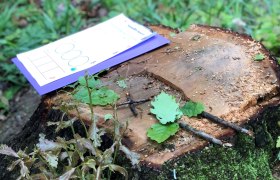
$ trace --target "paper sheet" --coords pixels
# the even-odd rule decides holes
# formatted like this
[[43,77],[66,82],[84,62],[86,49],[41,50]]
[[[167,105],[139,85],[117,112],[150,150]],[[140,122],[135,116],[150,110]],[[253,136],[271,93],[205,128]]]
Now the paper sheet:
[[109,20],[97,25],[49,44],[33,50],[16,55],[18,59],[37,82],[40,87],[62,78],[89,68],[117,55],[154,36],[155,34],[145,27],[131,20],[122,14]]

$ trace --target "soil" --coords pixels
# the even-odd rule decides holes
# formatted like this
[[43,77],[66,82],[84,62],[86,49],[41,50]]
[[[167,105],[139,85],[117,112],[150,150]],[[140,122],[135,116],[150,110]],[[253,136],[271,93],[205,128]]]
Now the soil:
[[11,109],[9,114],[7,118],[5,120],[1,121],[0,122],[0,144],[8,142],[10,140],[17,134],[21,131],[24,126],[38,106],[40,102],[41,98],[38,94],[33,88],[29,87],[30,88],[25,88],[20,91],[15,97],[10,104]]

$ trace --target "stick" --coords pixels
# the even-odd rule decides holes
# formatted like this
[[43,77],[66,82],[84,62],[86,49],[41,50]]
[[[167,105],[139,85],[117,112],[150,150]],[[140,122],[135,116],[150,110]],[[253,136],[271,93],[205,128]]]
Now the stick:
[[136,110],[135,105],[133,102],[134,102],[131,97],[129,93],[126,94],[126,95],[129,106],[130,109],[134,116],[137,117],[138,113]]
[[140,99],[142,100],[129,101],[118,104],[117,105],[117,106],[121,106],[131,104],[137,104],[144,103],[150,101],[150,99]]
[[196,135],[202,137],[204,139],[208,140],[208,141],[213,143],[216,144],[223,146],[231,147],[233,145],[230,143],[224,143],[220,140],[216,138],[211,135],[204,132],[198,130],[189,126],[188,124],[181,122],[179,122],[179,126],[183,129],[187,131],[190,131]]
[[250,135],[248,136],[253,136],[253,133],[250,131],[235,124],[224,120],[207,112],[203,111],[201,114],[201,116],[212,121],[223,125],[227,127],[229,127],[239,132],[240,132]]

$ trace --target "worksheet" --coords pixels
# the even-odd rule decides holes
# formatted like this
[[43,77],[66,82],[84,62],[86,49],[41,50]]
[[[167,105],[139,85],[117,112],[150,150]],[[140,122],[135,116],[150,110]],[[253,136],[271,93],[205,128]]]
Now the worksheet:
[[117,16],[95,26],[79,32],[56,41],[33,50],[16,55],[18,59],[37,82],[41,86],[42,86],[77,72],[84,71],[89,68],[127,50],[148,39],[156,35],[151,30],[133,21],[122,14]]

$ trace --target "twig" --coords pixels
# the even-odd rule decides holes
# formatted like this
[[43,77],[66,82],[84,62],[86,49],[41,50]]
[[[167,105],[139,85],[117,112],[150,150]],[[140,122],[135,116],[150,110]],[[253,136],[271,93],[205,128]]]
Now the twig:
[[248,136],[253,136],[253,133],[250,131],[246,129],[241,127],[236,124],[226,121],[220,118],[209,113],[204,111],[204,112],[201,113],[201,116],[212,121],[223,125],[227,127],[229,127],[239,132],[240,132],[250,135]]
[[127,103],[129,104],[129,107],[131,111],[135,117],[139,114],[138,113],[135,107],[135,104],[132,102],[134,102],[129,93],[126,93],[127,101],[131,103]]
[[203,132],[191,127],[187,124],[183,122],[179,122],[179,126],[183,129],[189,131],[190,131],[196,135],[202,137],[204,139],[208,140],[208,141],[213,143],[216,144],[223,146],[231,147],[233,145],[230,143],[224,143],[220,140],[216,138],[211,135],[204,132]]
[[131,104],[139,104],[144,103],[150,101],[150,99],[140,99],[142,100],[137,100],[133,101],[135,100],[127,101],[116,105],[119,107],[120,106]]

